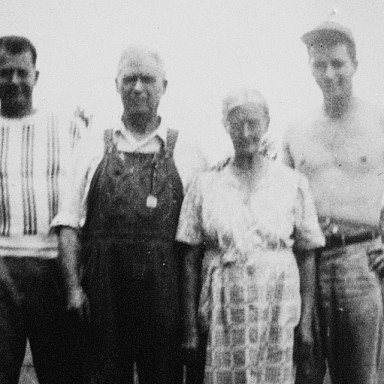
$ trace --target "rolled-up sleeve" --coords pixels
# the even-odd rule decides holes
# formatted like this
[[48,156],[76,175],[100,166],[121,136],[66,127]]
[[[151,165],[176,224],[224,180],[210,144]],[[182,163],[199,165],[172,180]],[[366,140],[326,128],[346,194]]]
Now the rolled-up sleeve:
[[208,169],[208,162],[202,151],[200,149],[194,142],[189,141],[180,133],[175,149],[174,156],[176,167],[183,183],[184,193],[186,193],[190,185],[194,179],[196,175]]
[[63,226],[68,226],[77,229],[81,228],[84,223],[86,215],[86,200],[90,182],[96,168],[103,156],[103,142],[96,137],[88,135],[81,139],[74,149],[68,175],[60,203],[58,213],[51,223],[51,229],[54,230],[58,227]]
[[177,241],[193,245],[198,245],[202,243],[203,239],[202,216],[202,202],[201,179],[202,174],[196,176],[190,185],[187,193],[183,202],[179,219],[179,223],[176,238]]
[[302,174],[299,177],[298,187],[294,209],[295,221],[295,247],[302,250],[307,250],[319,248],[324,246],[325,240],[318,221],[316,210],[307,180]]

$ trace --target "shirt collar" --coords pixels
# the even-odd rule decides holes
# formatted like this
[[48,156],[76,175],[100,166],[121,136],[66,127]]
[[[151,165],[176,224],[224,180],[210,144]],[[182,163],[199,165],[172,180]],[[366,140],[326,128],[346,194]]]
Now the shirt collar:
[[138,141],[126,128],[123,122],[120,119],[120,121],[114,128],[114,134],[117,136],[121,135],[126,140],[134,146],[141,146],[153,139],[155,136],[159,137],[162,141],[164,144],[166,141],[167,135],[167,131],[163,125],[161,123],[157,129],[143,139]]

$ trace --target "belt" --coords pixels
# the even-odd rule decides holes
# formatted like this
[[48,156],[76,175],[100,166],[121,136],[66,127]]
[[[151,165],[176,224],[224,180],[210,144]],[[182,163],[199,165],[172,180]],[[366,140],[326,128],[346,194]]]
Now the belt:
[[379,237],[379,233],[378,229],[374,229],[371,231],[364,232],[354,235],[344,235],[339,233],[331,234],[326,236],[325,249],[354,244],[370,240],[373,240]]

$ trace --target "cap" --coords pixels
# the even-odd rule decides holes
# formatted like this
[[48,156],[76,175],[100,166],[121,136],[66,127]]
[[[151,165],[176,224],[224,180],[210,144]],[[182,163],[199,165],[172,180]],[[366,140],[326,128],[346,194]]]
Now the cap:
[[343,42],[349,40],[355,46],[355,41],[352,33],[350,29],[336,22],[332,21],[325,21],[310,31],[304,34],[300,39],[308,46],[310,46],[324,40],[331,40],[337,42]]

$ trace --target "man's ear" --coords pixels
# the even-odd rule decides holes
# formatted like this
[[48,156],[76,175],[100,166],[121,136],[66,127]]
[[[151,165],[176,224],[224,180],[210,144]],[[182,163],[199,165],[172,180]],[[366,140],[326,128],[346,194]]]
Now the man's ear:
[[164,94],[167,88],[168,82],[167,80],[163,80],[163,94]]
[[37,69],[35,72],[35,82],[34,80],[35,86],[37,84],[39,77],[40,73]]
[[119,94],[120,93],[118,84],[118,80],[119,79],[115,78],[115,82],[116,90]]
[[230,132],[230,125],[227,119],[226,118],[224,119],[223,117],[222,122],[222,123],[224,127],[227,134],[231,133]]

